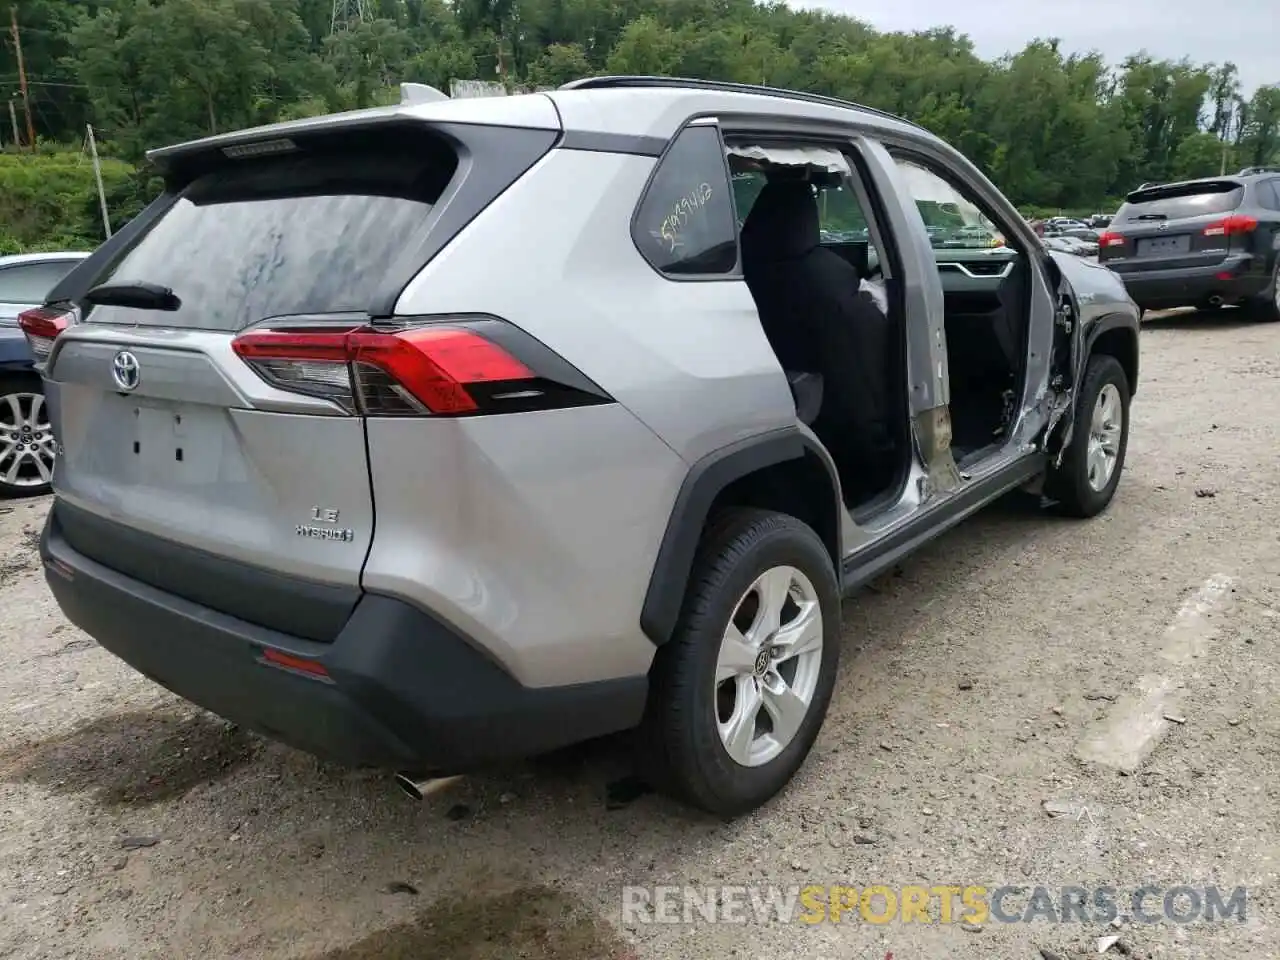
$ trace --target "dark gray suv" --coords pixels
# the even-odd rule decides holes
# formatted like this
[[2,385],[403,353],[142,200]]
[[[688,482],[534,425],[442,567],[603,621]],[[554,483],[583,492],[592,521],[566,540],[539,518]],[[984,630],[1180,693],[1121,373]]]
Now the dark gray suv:
[[1193,306],[1210,309],[1239,304],[1260,320],[1280,321],[1280,169],[1249,168],[1236,175],[1165,184],[1148,185],[1128,195],[1100,242],[1099,260],[1121,276],[1135,302],[1145,310]]

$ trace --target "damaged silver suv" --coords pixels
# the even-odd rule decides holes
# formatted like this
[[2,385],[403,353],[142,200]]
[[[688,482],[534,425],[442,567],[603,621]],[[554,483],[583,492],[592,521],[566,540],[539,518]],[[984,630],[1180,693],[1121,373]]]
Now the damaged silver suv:
[[1025,487],[1080,518],[1105,509],[1121,477],[1138,366],[1137,310],[1112,272],[1044,249],[1012,205],[958,152],[912,123],[846,102],[774,89],[656,78],[592,78],[549,93],[465,101],[410,87],[401,105],[223,135],[152,152],[165,193],[74,271],[22,325],[43,366],[60,452],[42,551],[49,585],[68,618],[158,684],[264,735],[338,761],[420,774],[452,774],[629,729],[652,782],[704,809],[728,816],[755,809],[782,789],[805,760],[828,710],[841,643],[839,599],[998,496]]

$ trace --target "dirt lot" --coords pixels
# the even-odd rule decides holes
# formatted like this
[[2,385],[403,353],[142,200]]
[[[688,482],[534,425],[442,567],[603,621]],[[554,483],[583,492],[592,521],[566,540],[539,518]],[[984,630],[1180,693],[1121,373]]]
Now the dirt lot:
[[[1143,334],[1143,368],[1125,481],[1110,512],[1087,524],[1052,519],[1013,501],[992,507],[847,604],[843,674],[823,736],[794,788],[760,814],[729,826],[697,817],[651,795],[625,800],[625,754],[608,743],[462,783],[419,805],[397,792],[387,778],[335,769],[227,727],[153,687],[64,622],[45,588],[34,549],[46,502],[0,504],[0,923],[0,955],[11,958],[429,958],[439,960],[667,958],[1023,958],[1096,956],[1098,936],[1122,936],[1108,955],[1221,958],[1280,956],[1276,922],[1280,724],[1280,513],[1280,327],[1187,315],[1149,321]],[[623,884],[728,884],[979,885],[1248,886],[1246,921],[1134,924],[1115,930],[1100,922],[947,924],[623,924]],[[1129,775],[1077,759],[1086,745],[1113,755],[1132,745],[1153,702],[1157,708],[1154,748]],[[1073,813],[1051,818],[1043,802],[1065,802]]]

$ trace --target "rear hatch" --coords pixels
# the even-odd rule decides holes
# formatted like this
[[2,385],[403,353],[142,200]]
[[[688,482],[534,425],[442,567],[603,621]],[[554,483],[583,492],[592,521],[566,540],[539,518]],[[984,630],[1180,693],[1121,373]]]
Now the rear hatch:
[[321,642],[334,639],[359,597],[360,574],[375,528],[362,405],[353,400],[353,366],[345,354],[290,353],[290,334],[272,333],[272,350],[260,350],[264,329],[298,331],[334,344],[389,310],[407,280],[456,228],[439,209],[466,197],[463,181],[481,174],[483,196],[491,200],[552,144],[554,133],[524,130],[511,151],[495,160],[502,176],[458,139],[456,123],[447,135],[418,121],[295,136],[194,152],[172,165],[165,212],[130,246],[83,284],[80,320],[61,333],[46,370],[52,415],[61,450],[55,474],[55,523],[72,548],[128,576],[250,622]]
[[1223,262],[1246,234],[1247,219],[1234,215],[1244,196],[1244,186],[1231,178],[1153,186],[1130,193],[1105,232],[1099,239],[1099,259],[1110,268],[1120,273],[1210,266]]

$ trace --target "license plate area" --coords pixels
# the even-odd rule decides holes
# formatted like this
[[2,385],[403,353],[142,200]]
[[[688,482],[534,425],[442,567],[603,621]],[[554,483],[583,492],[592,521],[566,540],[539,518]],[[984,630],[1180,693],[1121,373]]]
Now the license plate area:
[[134,425],[127,437],[129,448],[124,454],[134,463],[134,475],[139,482],[150,486],[175,487],[206,484],[217,479],[226,431],[225,415],[220,411],[189,404],[172,403],[150,399],[145,401],[129,400],[127,415]]
[[1142,256],[1165,256],[1181,254],[1190,252],[1190,235],[1179,235],[1175,236],[1157,237],[1137,240],[1137,255]]

